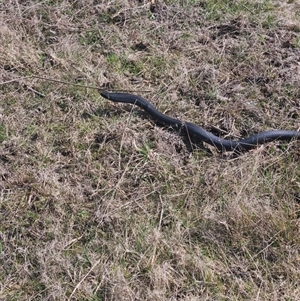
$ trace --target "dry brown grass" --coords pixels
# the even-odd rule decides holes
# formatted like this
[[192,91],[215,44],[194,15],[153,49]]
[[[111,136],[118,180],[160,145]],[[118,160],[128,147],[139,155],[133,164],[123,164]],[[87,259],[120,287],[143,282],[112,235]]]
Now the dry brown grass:
[[[0,130],[0,300],[300,300],[300,214],[300,145],[298,141],[268,144],[234,159],[212,150],[194,148],[192,153],[178,135],[155,125],[138,109],[111,103],[101,98],[96,91],[30,78],[1,85]],[[36,75],[90,85],[150,92],[141,94],[167,114],[198,124],[224,137],[236,138],[271,128],[299,129],[300,103],[300,7],[297,1],[213,1],[158,1],[154,12],[150,12],[150,1],[11,1],[5,0],[0,3],[0,82]],[[41,98],[33,89],[46,96]]]

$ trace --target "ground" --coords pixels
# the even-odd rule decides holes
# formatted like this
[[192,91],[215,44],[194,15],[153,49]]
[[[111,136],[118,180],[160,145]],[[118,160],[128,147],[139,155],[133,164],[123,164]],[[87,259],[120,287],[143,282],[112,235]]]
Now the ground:
[[[223,153],[206,144],[194,145],[170,129],[158,126],[141,110],[130,105],[116,104],[102,98],[96,89],[84,87],[89,86],[138,94],[147,99],[167,115],[197,124],[223,138],[236,139],[269,129],[300,130],[300,5],[298,1],[226,0],[158,0],[150,8],[150,1],[119,0],[69,1],[65,0],[25,1],[3,0],[0,5],[0,290],[0,300],[291,300],[300,300],[300,141],[268,143],[242,154]],[[37,77],[49,78],[56,81],[48,81]]]

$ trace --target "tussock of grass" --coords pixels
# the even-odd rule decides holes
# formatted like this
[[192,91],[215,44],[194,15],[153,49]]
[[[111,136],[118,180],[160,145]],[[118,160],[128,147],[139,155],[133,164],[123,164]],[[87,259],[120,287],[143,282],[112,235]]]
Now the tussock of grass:
[[222,137],[237,138],[271,128],[296,129],[300,128],[299,85],[299,6],[297,2],[261,1],[158,1],[154,11],[150,11],[148,2],[134,1],[62,1],[4,1],[0,6],[0,83],[23,77],[18,81],[1,85],[0,124],[0,300],[298,300],[300,295],[299,280],[299,196],[300,186],[299,141],[267,144],[236,158],[221,154],[204,144],[204,149],[191,146],[171,131],[155,126],[145,114],[136,108],[114,104],[101,98],[97,91],[24,77],[33,74],[87,85],[150,92],[140,93],[166,114],[201,125]]

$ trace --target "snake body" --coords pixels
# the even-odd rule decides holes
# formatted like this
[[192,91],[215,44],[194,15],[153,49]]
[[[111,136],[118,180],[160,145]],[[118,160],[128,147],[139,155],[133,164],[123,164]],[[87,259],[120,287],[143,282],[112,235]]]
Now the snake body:
[[148,100],[136,95],[125,93],[112,93],[105,91],[101,91],[100,95],[105,98],[114,102],[127,103],[136,105],[145,111],[153,118],[155,122],[167,126],[169,126],[179,131],[183,131],[194,141],[199,140],[214,146],[221,151],[236,151],[241,152],[250,150],[261,144],[277,140],[283,140],[300,139],[300,132],[296,131],[274,130],[261,132],[244,139],[238,140],[232,140],[222,139],[216,136],[202,128],[194,124],[187,122],[183,122],[177,119],[168,116],[158,111]]

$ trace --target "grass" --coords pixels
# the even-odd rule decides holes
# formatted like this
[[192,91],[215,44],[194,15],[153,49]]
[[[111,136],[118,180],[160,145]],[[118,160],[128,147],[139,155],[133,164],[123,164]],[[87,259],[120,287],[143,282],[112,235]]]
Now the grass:
[[[95,90],[25,77],[35,75],[86,85],[134,91],[148,99],[166,114],[198,124],[221,136],[234,139],[272,128],[299,129],[299,20],[300,8],[298,2],[264,1],[158,1],[155,11],[151,12],[147,1],[62,1],[2,1],[0,12],[0,96],[0,300],[279,300],[299,300],[299,266],[300,262],[299,215],[300,171],[298,141],[266,144],[236,158],[220,153],[205,144],[203,148],[187,145],[182,138],[171,131],[157,126],[139,109],[107,102]],[[16,78],[21,80],[2,84]]]

